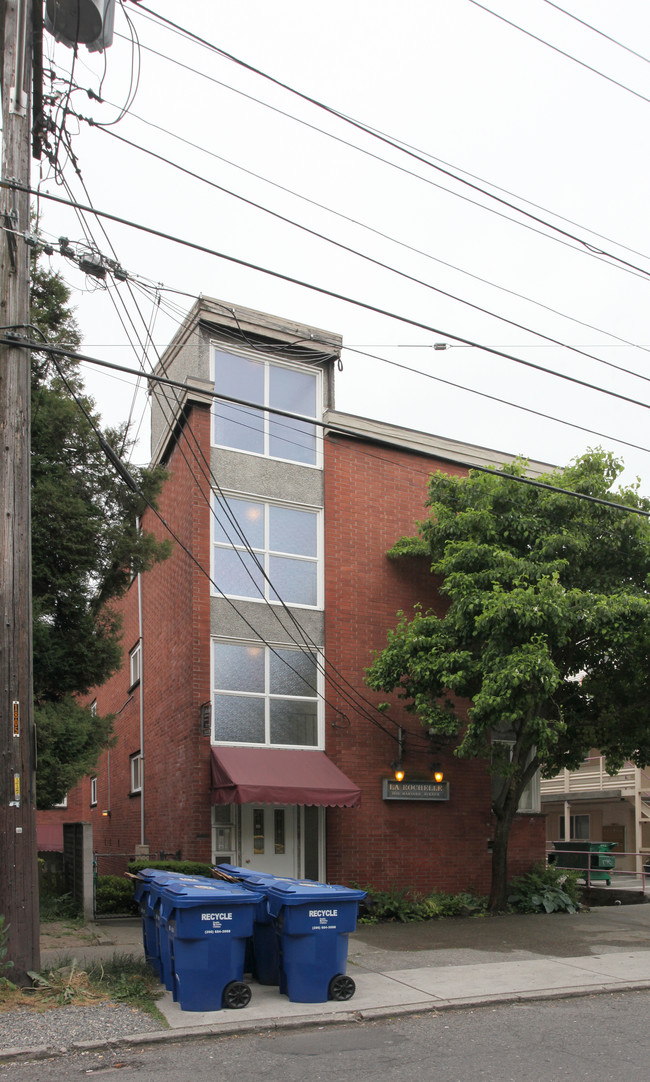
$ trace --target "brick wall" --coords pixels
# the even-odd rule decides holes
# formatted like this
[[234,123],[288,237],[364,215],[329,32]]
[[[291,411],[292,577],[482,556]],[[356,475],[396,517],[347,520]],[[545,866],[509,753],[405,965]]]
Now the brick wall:
[[[360,809],[329,809],[327,815],[327,873],[330,881],[353,882],[384,889],[394,884],[425,891],[434,888],[455,891],[470,887],[487,892],[492,865],[488,845],[494,831],[490,805],[490,779],[483,761],[460,761],[448,751],[432,755],[424,730],[393,695],[387,718],[362,705],[351,706],[340,691],[327,687],[326,750],[363,792]],[[417,520],[424,518],[428,476],[438,468],[460,475],[465,472],[413,453],[330,435],[325,444],[325,513],[326,656],[356,691],[375,704],[391,697],[370,691],[363,683],[363,672],[386,641],[386,631],[396,625],[398,609],[410,614],[416,602],[440,612],[442,604],[425,557],[391,560],[385,554],[400,536],[414,534]],[[397,751],[395,721],[406,730],[406,778],[431,778],[431,761],[439,761],[451,788],[449,802],[399,802],[382,800],[382,778],[393,776],[389,766]],[[513,828],[512,874],[544,854],[544,817],[526,816]]]

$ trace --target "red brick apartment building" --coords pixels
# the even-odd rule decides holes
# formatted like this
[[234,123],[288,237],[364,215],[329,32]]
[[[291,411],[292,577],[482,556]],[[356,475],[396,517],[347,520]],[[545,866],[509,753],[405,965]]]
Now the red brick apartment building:
[[[383,646],[398,610],[441,605],[425,559],[389,560],[386,551],[424,515],[428,476],[439,469],[462,474],[475,464],[500,464],[511,456],[338,412],[334,407],[334,374],[342,343],[334,334],[200,297],[158,364],[157,374],[176,382],[153,384],[152,457],[169,471],[156,514],[146,512],[142,525],[162,538],[168,525],[175,539],[172,557],[134,581],[122,602],[124,665],[95,695],[98,713],[115,712],[116,743],[102,755],[95,773],[68,795],[67,808],[39,814],[41,827],[63,820],[91,822],[99,872],[121,871],[134,852],[226,862],[283,874],[376,887],[487,891],[490,877],[491,780],[483,762],[456,761],[447,749],[433,746],[426,733],[396,700],[388,718],[376,709],[381,698],[363,685],[364,670]],[[519,873],[544,854],[544,822],[535,788],[511,835],[510,872]],[[395,786],[392,764],[402,757],[406,779]],[[444,772],[443,784],[432,783],[434,763]],[[213,388],[226,398],[214,401]]]

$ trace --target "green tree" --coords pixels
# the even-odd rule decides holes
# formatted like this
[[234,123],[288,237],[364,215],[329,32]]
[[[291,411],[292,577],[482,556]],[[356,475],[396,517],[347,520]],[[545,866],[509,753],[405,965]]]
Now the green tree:
[[[112,717],[95,715],[78,700],[103,682],[121,665],[120,622],[110,603],[125,593],[133,575],[168,555],[169,545],[139,530],[137,520],[147,503],[117,476],[83,410],[100,426],[93,400],[84,394],[77,363],[69,357],[56,366],[47,353],[33,355],[31,455],[34,676],[35,719],[38,739],[37,802],[42,809],[60,801],[68,789],[91,770],[112,735]],[[81,340],[69,301],[70,292],[60,275],[33,267],[31,323],[51,342],[76,351]],[[145,497],[154,501],[165,475],[162,471],[128,467]],[[106,441],[121,458],[128,456],[129,443],[125,429],[103,432]]]
[[[594,747],[605,755],[612,773],[628,758],[641,766],[650,762],[650,524],[645,516],[508,479],[508,475],[524,475],[525,463],[517,462],[494,475],[475,472],[460,478],[438,473],[431,478],[427,519],[418,525],[418,536],[399,540],[390,554],[427,556],[448,606],[442,616],[420,610],[401,618],[366,675],[370,688],[397,692],[426,728],[448,739],[459,757],[484,757],[493,775],[495,829],[490,907],[496,911],[506,904],[508,837],[523,791],[539,768],[548,777],[562,768],[575,769]],[[622,470],[621,462],[597,450],[539,480],[553,486],[647,512],[650,504],[638,495],[638,485],[611,491]]]

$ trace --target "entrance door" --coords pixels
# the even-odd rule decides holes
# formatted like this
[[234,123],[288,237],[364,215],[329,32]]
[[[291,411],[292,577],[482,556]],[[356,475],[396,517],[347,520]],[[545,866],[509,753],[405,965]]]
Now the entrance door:
[[241,805],[241,831],[242,865],[253,870],[266,872],[279,876],[297,877],[298,871],[297,806],[257,805]]

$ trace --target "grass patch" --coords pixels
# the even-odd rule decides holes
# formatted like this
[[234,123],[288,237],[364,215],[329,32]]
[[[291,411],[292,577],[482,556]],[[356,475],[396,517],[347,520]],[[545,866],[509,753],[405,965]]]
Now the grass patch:
[[6,1011],[28,1007],[40,1011],[70,1005],[91,1005],[109,1001],[128,1004],[167,1024],[155,1003],[161,992],[158,979],[146,962],[128,954],[115,953],[111,959],[90,963],[84,968],[80,967],[74,958],[60,959],[55,968],[43,970],[39,973],[31,973],[32,987],[20,988],[8,981],[0,982],[0,1010]]

